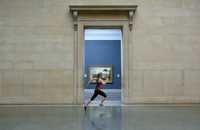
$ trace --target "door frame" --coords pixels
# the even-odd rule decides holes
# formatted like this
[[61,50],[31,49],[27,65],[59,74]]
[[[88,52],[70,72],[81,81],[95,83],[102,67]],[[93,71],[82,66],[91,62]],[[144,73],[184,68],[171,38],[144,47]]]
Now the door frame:
[[84,59],[85,55],[84,50],[84,29],[87,28],[110,28],[108,29],[120,28],[122,31],[122,36],[121,61],[122,59],[121,66],[121,100],[122,104],[124,104],[128,102],[129,93],[129,44],[130,40],[129,38],[130,33],[128,21],[114,21],[110,20],[102,21],[95,20],[81,21],[81,19],[78,23],[77,34],[77,41],[75,47],[75,59],[74,59],[76,63],[75,62],[76,68],[74,69],[75,73],[74,76],[76,82],[74,87],[75,91],[74,92],[75,104],[81,104],[83,103],[84,91]]
[[73,82],[73,103],[76,104],[81,104],[83,103],[84,85],[84,30],[86,27],[101,28],[121,28],[122,32],[122,57],[121,57],[123,61],[121,64],[122,65],[121,70],[121,91],[122,89],[121,96],[121,103],[124,104],[129,103],[129,81],[130,83],[129,77],[130,65],[129,61],[133,61],[130,59],[129,50],[129,46],[131,42],[132,44],[132,36],[133,21],[137,7],[137,5],[69,5],[69,9],[72,15],[73,20],[74,32],[74,66],[73,71],[74,69]]

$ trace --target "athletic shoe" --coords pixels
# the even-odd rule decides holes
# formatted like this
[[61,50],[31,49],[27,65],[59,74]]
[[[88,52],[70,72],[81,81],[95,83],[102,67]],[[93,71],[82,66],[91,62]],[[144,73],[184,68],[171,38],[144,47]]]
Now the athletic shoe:
[[87,107],[84,103],[84,111],[86,112],[87,111]]
[[102,106],[100,107],[104,106],[101,102],[99,106]]

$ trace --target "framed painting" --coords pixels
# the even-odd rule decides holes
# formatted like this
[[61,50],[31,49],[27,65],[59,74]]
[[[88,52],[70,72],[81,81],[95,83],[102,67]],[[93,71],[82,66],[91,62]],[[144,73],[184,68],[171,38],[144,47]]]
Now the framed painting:
[[88,76],[89,74],[89,79],[91,82],[92,83],[96,83],[97,75],[100,73],[102,73],[102,77],[105,81],[107,83],[112,83],[113,81],[113,69],[112,65],[96,65],[92,66],[94,65],[89,65],[88,71],[89,70]]

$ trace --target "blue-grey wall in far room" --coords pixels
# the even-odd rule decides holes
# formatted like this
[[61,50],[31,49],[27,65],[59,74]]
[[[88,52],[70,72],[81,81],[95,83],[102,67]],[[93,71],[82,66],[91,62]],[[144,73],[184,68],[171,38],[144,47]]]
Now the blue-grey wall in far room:
[[[104,88],[107,89],[121,89],[121,41],[119,40],[85,40],[85,74],[89,75],[88,74],[88,66],[91,65],[112,65],[113,67],[113,83],[111,84],[106,84]],[[88,89],[93,89],[95,88],[95,84],[92,84],[86,85],[88,81],[88,77],[86,78],[85,79],[85,88]],[[117,74],[120,74],[120,76],[118,79]]]

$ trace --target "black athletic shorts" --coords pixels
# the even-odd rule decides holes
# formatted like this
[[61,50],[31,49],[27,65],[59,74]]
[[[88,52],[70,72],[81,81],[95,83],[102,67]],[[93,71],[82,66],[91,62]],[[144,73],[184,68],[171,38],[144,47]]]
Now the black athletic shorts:
[[104,93],[106,92],[104,92],[99,89],[95,89],[94,93],[90,100],[92,101],[93,100],[99,95],[104,96],[102,97],[106,97],[108,96]]

